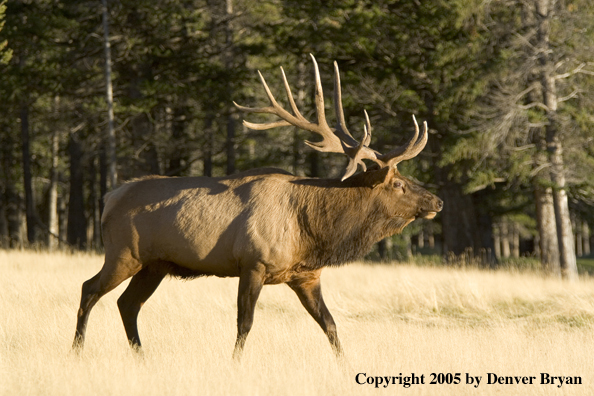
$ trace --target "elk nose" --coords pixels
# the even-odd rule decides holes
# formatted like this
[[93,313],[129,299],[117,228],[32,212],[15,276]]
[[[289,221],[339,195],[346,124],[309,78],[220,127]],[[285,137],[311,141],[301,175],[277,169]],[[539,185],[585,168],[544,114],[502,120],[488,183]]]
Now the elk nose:
[[441,211],[443,208],[443,201],[441,199],[437,198],[436,205],[438,211]]

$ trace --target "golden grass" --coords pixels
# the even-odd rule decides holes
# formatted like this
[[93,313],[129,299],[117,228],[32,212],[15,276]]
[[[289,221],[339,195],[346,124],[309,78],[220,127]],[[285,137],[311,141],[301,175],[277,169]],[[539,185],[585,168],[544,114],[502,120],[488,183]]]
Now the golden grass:
[[[81,358],[70,353],[82,283],[101,269],[101,256],[0,251],[0,395],[350,395],[369,394],[450,395],[594,395],[594,279],[584,279],[571,284],[534,274],[394,265],[353,264],[342,268],[324,270],[323,281],[326,302],[335,317],[346,354],[345,362],[337,362],[322,332],[287,286],[265,286],[258,303],[255,322],[240,364],[230,359],[235,337],[235,307],[237,279],[203,278],[188,282],[166,279],[140,313],[139,326],[146,357],[138,358],[129,349],[115,302],[125,285],[106,295],[91,313],[85,350]],[[377,377],[414,374],[424,374],[426,384],[403,389],[402,385],[390,385],[385,390],[355,383],[358,372]],[[505,376],[535,376],[534,385],[487,385],[487,372]],[[582,377],[582,385],[540,385],[540,373]],[[430,373],[461,373],[461,385],[430,385]],[[466,384],[465,373],[483,377],[478,389]]]

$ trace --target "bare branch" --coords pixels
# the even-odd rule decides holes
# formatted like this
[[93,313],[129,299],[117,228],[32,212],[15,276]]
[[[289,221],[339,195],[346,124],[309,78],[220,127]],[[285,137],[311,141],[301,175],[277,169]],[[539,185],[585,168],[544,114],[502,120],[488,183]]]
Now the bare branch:
[[566,101],[575,97],[580,93],[584,91],[581,91],[583,90],[577,89],[570,94],[564,97],[558,98],[557,101],[558,103]]
[[471,194],[485,189],[494,183],[499,183],[506,182],[506,178],[494,178],[490,183],[486,183],[478,186],[476,186],[471,189],[466,190],[466,193]]
[[520,109],[525,110],[536,107],[540,108],[546,111],[547,111],[551,110],[547,106],[540,102],[535,102],[528,104],[519,106]]
[[532,83],[529,87],[517,94],[514,98],[514,102],[518,102],[520,100],[526,95],[534,90],[537,86],[537,84]]
[[587,66],[591,66],[594,65],[594,63],[590,62],[586,63],[585,61],[584,63],[582,63],[577,67],[571,71],[566,73],[556,75],[554,78],[557,79],[563,79],[579,73],[581,74],[594,75],[594,71],[583,69]]
[[534,177],[535,176],[543,170],[551,166],[552,165],[548,162],[547,162],[543,164],[542,164],[535,168],[530,172],[530,177]]

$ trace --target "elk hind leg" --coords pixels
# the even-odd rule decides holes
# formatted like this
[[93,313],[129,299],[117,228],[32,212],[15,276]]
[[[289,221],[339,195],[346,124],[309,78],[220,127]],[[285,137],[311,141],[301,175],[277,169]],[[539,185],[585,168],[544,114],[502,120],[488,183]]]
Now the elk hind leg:
[[111,261],[106,258],[105,264],[99,273],[90,279],[83,283],[79,311],[78,309],[76,331],[73,344],[73,350],[78,351],[83,349],[88,319],[91,310],[101,297],[116,287],[125,280],[134,275],[140,268],[140,264],[131,258],[127,263],[121,260],[115,261]]
[[343,351],[337,334],[336,325],[332,316],[324,302],[321,287],[321,283],[319,277],[319,273],[314,273],[293,280],[287,283],[295,292],[303,305],[310,314],[319,325],[327,336],[333,350],[337,357],[343,357]]
[[142,306],[155,291],[166,274],[155,269],[148,265],[135,275],[133,277],[130,283],[118,300],[118,306],[122,319],[130,346],[136,351],[140,351],[141,344],[138,332],[137,321],[139,312]]

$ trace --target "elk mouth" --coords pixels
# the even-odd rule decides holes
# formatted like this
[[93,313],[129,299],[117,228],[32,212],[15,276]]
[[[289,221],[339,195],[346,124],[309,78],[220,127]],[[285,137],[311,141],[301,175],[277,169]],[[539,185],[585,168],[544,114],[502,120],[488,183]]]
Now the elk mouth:
[[427,219],[433,219],[437,214],[439,212],[443,209],[443,201],[436,196],[432,196],[431,201],[427,202],[424,209],[423,207],[417,215],[417,217]]
[[436,216],[438,212],[436,211],[423,211],[417,215],[417,217],[427,219],[432,219]]

